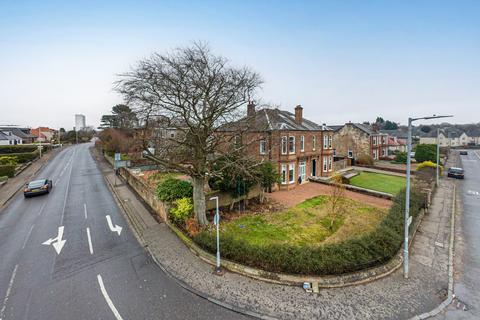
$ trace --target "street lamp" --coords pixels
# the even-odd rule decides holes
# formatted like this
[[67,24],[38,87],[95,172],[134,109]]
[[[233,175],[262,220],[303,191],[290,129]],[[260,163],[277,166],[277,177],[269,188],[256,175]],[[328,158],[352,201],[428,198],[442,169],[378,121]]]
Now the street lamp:
[[439,166],[440,160],[439,162],[440,155],[439,138],[440,128],[437,128],[437,139],[436,139],[437,144],[436,165],[436,185],[438,188],[439,184]]
[[409,213],[410,199],[410,178],[411,160],[412,128],[412,122],[419,120],[425,120],[442,118],[453,117],[452,115],[438,116],[434,115],[428,117],[408,118],[408,127],[407,150],[407,157],[406,180],[406,191],[405,204],[404,227],[404,259],[403,264],[404,278],[408,278],[408,264],[409,250],[408,246],[409,242],[409,222],[410,217]]
[[215,197],[211,197],[210,200],[215,200],[216,202],[216,213],[214,219],[214,223],[216,226],[216,241],[217,249],[216,258],[216,262],[215,273],[219,275],[221,274],[220,255],[219,233],[219,222],[220,218],[219,213],[219,198],[220,197],[216,196]]

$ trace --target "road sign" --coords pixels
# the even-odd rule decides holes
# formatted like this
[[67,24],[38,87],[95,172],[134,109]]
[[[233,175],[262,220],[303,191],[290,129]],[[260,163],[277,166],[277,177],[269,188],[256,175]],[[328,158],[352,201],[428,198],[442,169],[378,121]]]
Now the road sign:
[[121,159],[121,153],[115,153],[114,158],[115,161],[120,161]]

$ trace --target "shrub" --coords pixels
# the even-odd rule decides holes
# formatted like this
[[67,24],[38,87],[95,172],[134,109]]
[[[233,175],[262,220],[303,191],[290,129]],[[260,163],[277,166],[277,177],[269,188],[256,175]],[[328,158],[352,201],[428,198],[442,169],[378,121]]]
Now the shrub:
[[4,182],[4,181],[8,180],[8,176],[0,176],[0,182]]
[[17,153],[10,153],[9,156],[13,156],[17,158],[18,163],[25,163],[31,161],[35,159],[39,156],[39,154],[38,150],[33,151],[35,152]]
[[[428,168],[431,168],[436,170],[437,164],[431,161],[425,161],[417,165],[416,170],[419,171],[424,170]],[[439,165],[440,171],[443,171],[443,166]]]
[[0,165],[16,165],[17,163],[17,158],[14,156],[0,156]]
[[[320,246],[270,245],[253,244],[234,238],[231,234],[221,234],[222,255],[227,259],[237,261],[243,264],[273,272],[279,272],[297,274],[326,275],[337,275],[356,271],[376,266],[386,262],[392,258],[402,246],[403,236],[403,220],[405,200],[405,192],[400,192],[395,198],[392,206],[387,214],[374,231],[364,235],[338,243],[327,244]],[[215,233],[204,230],[193,237],[194,241],[206,250],[212,253],[216,251]],[[410,212],[415,220],[424,204],[423,197],[418,191],[411,193],[411,206]]]
[[373,158],[369,155],[365,154],[360,154],[356,160],[357,163],[361,165],[373,165],[374,163],[374,162]]
[[191,217],[191,215],[193,212],[193,202],[191,198],[183,197],[185,198],[181,198],[174,201],[174,206],[170,209],[169,216],[171,220],[171,221],[180,226],[184,226],[187,219]]
[[405,152],[398,152],[394,161],[397,163],[401,163],[406,164],[407,162],[407,153]]
[[265,191],[270,192],[274,184],[279,183],[280,183],[280,175],[278,172],[278,170],[274,164],[270,162],[266,162],[260,166],[259,171],[260,183],[262,187]]
[[420,144],[416,146],[415,155],[415,160],[420,163],[420,162],[431,161],[433,162],[436,161],[436,145],[434,144]]
[[13,177],[15,173],[15,171],[16,165],[0,165],[0,176],[4,176]]
[[173,178],[168,178],[158,183],[156,193],[158,198],[162,201],[167,202],[172,202],[178,199],[183,198],[191,198],[193,195],[193,187],[190,182]]
[[10,146],[0,146],[0,154],[20,153],[27,153],[36,151],[38,148],[38,146],[36,145],[12,145]]

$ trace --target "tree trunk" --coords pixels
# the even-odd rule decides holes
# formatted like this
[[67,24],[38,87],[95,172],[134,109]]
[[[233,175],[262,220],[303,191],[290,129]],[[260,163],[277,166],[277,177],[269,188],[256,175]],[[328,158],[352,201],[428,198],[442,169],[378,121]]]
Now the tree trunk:
[[208,224],[206,216],[206,211],[205,194],[204,190],[205,178],[203,177],[193,177],[193,192],[194,210],[195,216],[199,224],[199,225],[203,226]]

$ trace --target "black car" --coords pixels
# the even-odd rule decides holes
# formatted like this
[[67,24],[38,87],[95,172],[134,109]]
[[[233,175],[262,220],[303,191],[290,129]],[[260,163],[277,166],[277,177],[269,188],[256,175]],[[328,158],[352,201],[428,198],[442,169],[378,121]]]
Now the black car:
[[464,171],[462,168],[454,167],[450,167],[448,170],[447,174],[449,178],[450,177],[460,179],[464,179]]
[[460,150],[460,155],[468,155],[468,152],[464,150],[462,150],[461,152]]
[[32,181],[27,184],[26,185],[24,191],[24,197],[26,198],[37,195],[49,193],[53,187],[52,180],[44,179],[40,180],[38,180]]

